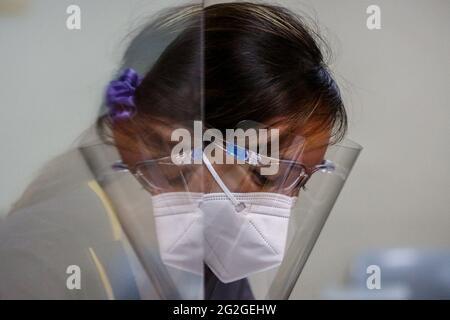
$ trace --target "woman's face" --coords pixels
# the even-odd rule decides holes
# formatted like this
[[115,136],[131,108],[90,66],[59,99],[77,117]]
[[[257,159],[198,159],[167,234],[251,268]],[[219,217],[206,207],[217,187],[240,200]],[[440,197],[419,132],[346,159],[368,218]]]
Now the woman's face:
[[[206,193],[223,192],[208,170],[202,164],[180,165],[173,164],[170,157],[173,147],[179,142],[171,140],[172,131],[181,127],[168,121],[152,121],[152,125],[146,130],[146,134],[136,139],[132,139],[119,134],[114,135],[120,153],[123,161],[131,170],[134,174],[138,173],[142,174],[144,179],[139,179],[141,183],[147,185],[146,189],[154,195],[169,192],[201,192]],[[283,134],[288,130],[281,125],[275,125],[270,127],[279,129],[280,137],[279,163],[277,173],[270,175],[264,175],[256,167],[246,164],[212,164],[219,176],[231,192],[241,193],[256,192],[273,192],[294,196],[298,194],[300,187],[291,184],[300,174],[300,167],[297,163],[301,164],[308,169],[322,163],[330,138],[330,130],[322,130],[304,137],[302,130],[294,130],[294,134]],[[189,128],[183,127],[189,131],[193,131]],[[277,120],[278,124],[283,122]]]
[[140,131],[144,132],[138,136],[132,137],[117,130],[114,133],[114,139],[123,163],[127,165],[131,172],[137,176],[139,181],[143,186],[147,190],[153,195],[171,192],[203,192],[202,175],[202,166],[193,164],[191,165],[177,165],[173,163],[171,156],[172,150],[179,141],[172,141],[172,133],[177,129],[184,129],[191,133],[192,129],[183,124],[173,122],[167,119],[153,119]]

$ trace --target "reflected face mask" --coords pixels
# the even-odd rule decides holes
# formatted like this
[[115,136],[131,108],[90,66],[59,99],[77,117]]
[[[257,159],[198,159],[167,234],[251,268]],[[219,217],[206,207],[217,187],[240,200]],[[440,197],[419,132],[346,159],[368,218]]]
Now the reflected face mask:
[[166,265],[182,270],[196,274],[201,275],[203,271],[203,237],[202,214],[198,206],[198,204],[202,197],[202,193],[178,192],[172,192],[153,196],[152,198],[157,237],[160,251],[161,258]]
[[204,229],[205,262],[214,273],[224,284],[244,278],[254,273],[270,269],[279,265],[283,258],[285,248],[290,212],[296,198],[274,193],[232,193],[233,198],[241,203],[241,207],[236,207],[225,193],[214,193],[205,195],[200,207],[203,213]]

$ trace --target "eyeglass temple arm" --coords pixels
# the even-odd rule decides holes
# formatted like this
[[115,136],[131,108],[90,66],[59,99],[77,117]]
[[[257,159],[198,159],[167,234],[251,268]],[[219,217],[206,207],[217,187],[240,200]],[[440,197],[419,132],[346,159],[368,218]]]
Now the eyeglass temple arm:
[[121,171],[128,171],[131,169],[126,164],[121,161],[119,161],[115,162],[112,166],[113,171],[114,170]]

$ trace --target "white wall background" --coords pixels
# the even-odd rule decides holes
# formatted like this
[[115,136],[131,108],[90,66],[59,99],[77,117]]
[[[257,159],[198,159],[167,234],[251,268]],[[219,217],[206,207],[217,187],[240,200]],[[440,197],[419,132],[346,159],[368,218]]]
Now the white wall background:
[[[327,223],[295,289],[294,298],[319,298],[323,289],[342,282],[348,263],[353,256],[366,249],[394,247],[450,247],[450,63],[450,2],[446,0],[303,0],[299,1],[276,1],[293,9],[302,9],[315,15],[324,28],[335,52],[334,69],[346,99],[350,117],[350,138],[363,145],[364,149]],[[119,62],[125,43],[120,41],[158,8],[181,1],[109,0],[19,0],[0,0],[0,213],[5,212],[45,161],[66,149],[95,120],[106,83]],[[66,9],[69,4],[79,4],[82,9],[82,30],[70,31],[65,28]],[[380,5],[382,14],[382,30],[371,31],[366,28],[366,8],[372,4]]]

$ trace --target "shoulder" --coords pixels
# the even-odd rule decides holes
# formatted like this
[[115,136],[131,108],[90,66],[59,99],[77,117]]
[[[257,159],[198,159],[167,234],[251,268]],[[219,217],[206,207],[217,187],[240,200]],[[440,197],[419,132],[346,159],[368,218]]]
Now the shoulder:
[[[0,299],[16,298],[65,299],[102,298],[106,295],[98,265],[101,248],[114,242],[117,227],[112,220],[111,211],[106,199],[82,155],[78,149],[73,149],[49,162],[16,203],[12,211],[0,223]],[[78,265],[83,272],[84,290],[68,290],[66,283],[68,276],[67,272],[70,265]]]

